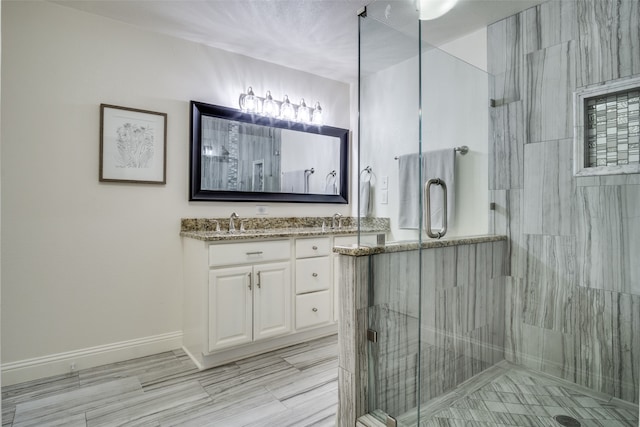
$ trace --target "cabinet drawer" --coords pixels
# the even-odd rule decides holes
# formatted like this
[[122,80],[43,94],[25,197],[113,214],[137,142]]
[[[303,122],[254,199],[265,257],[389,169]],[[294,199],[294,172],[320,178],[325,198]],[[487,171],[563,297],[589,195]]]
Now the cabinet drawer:
[[290,258],[290,240],[278,240],[276,241],[260,241],[236,243],[213,244],[209,246],[209,266],[215,266],[232,265],[270,261],[285,260]]
[[330,288],[331,281],[330,270],[330,260],[328,256],[323,257],[311,258],[296,260],[296,293],[298,294],[312,292],[322,290],[326,290]]
[[321,238],[316,238],[296,239],[296,258],[306,258],[320,256],[324,256],[329,255],[330,251],[330,239],[327,237],[319,237]]
[[302,295],[296,296],[296,328],[301,329],[324,324],[330,323],[332,318],[330,291],[321,291]]

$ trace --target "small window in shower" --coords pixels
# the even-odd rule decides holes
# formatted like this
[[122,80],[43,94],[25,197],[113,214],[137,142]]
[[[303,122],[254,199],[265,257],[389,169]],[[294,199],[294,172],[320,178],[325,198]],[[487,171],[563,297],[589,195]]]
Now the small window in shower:
[[586,88],[576,92],[574,104],[575,112],[575,175],[580,176],[640,173],[640,78],[619,80],[592,88]]

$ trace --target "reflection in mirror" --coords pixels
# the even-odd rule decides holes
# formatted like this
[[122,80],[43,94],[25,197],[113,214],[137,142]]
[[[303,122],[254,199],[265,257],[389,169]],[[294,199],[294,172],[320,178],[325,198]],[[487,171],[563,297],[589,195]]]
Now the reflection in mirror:
[[192,102],[191,155],[191,200],[260,200],[347,203],[347,140],[348,130],[325,126],[305,125],[251,115],[227,108]]

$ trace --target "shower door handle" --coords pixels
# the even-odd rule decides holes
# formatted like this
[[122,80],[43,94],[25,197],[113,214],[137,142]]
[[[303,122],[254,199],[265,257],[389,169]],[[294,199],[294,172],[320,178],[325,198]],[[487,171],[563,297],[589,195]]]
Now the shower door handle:
[[[447,187],[445,182],[441,179],[435,178],[437,179],[431,179],[425,184],[424,191],[425,206],[426,228],[426,232],[429,237],[438,239],[444,236],[447,231]],[[438,185],[442,187],[443,195],[442,229],[439,231],[433,231],[431,227],[431,204],[430,197],[432,185]]]

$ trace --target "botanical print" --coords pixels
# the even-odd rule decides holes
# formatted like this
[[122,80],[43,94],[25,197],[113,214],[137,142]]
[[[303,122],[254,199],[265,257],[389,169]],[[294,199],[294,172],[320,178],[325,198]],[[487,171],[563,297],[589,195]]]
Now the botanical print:
[[166,183],[166,145],[167,117],[166,113],[160,113],[151,111],[101,104],[100,155],[100,181],[125,181],[143,183],[155,183],[162,184]]
[[115,160],[115,167],[120,168],[147,168],[151,166],[153,162],[154,152],[154,129],[151,125],[146,126],[127,122],[117,129],[117,139],[116,137],[117,151]]

